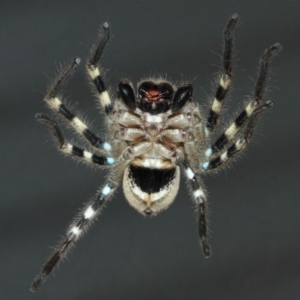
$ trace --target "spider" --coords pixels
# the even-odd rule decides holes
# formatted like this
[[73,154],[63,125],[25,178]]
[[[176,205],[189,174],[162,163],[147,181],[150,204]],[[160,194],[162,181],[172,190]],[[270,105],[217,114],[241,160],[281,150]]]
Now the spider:
[[65,256],[68,251],[86,230],[116,190],[122,180],[124,193],[130,205],[145,216],[155,215],[169,207],[178,193],[181,167],[186,176],[191,195],[198,208],[198,227],[201,246],[205,257],[209,257],[211,253],[207,238],[207,223],[206,219],[207,201],[200,175],[221,169],[248,146],[259,118],[263,112],[273,106],[271,101],[263,101],[270,60],[281,50],[281,45],[276,43],[265,50],[260,59],[258,76],[253,97],[220,136],[211,138],[219,122],[222,108],[232,82],[232,69],[233,33],[239,16],[235,14],[229,18],[224,30],[223,70],[218,80],[218,84],[208,117],[204,119],[196,102],[192,99],[193,89],[192,84],[175,85],[161,78],[143,80],[138,84],[136,94],[131,83],[124,80],[119,83],[117,99],[112,100],[107,89],[98,64],[110,36],[109,24],[104,23],[99,43],[94,48],[86,66],[90,77],[96,88],[101,106],[106,116],[109,139],[104,140],[93,133],[83,121],[72,113],[59,95],[61,87],[67,76],[73,72],[81,61],[76,57],[72,62],[55,81],[45,100],[50,109],[67,121],[71,127],[91,145],[94,151],[90,152],[66,141],[55,119],[41,113],[36,114],[36,119],[49,125],[60,152],[90,164],[110,169],[108,180],[99,190],[94,198],[83,208],[70,225],[64,237],[31,285],[31,291],[36,291],[42,284],[55,267]]

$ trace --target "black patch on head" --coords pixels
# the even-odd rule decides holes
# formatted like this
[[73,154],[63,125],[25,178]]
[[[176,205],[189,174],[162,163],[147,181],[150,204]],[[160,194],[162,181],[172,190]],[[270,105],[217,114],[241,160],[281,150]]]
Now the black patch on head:
[[149,81],[144,81],[139,85],[138,92],[141,97],[145,96],[145,93],[151,91],[151,90],[155,90],[162,94],[164,95],[162,95],[164,99],[171,99],[173,95],[173,89],[171,85],[169,83],[165,82],[161,82],[157,84],[153,82]]
[[163,189],[163,188],[167,186],[174,180],[176,172],[176,168],[168,169],[153,169],[141,167],[136,167],[131,165],[129,169],[129,179],[133,181],[142,191],[149,194],[156,193]]
[[165,112],[171,108],[171,104],[174,91],[170,84],[166,82],[162,82],[158,84],[150,81],[145,81],[140,84],[138,88],[139,107],[142,111],[147,112],[153,115]]

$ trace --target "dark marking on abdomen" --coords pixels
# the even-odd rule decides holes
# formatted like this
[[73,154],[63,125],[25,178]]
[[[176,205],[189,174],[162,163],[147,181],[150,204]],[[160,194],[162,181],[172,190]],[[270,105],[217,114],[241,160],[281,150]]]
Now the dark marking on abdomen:
[[150,194],[158,192],[171,183],[175,177],[176,173],[176,168],[166,169],[153,169],[141,167],[137,167],[130,164],[129,171],[129,179],[133,181],[143,192]]

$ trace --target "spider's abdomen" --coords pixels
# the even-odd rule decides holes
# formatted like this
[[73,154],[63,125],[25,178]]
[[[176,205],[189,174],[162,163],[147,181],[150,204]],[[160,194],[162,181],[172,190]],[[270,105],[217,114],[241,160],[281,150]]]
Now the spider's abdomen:
[[162,210],[166,209],[173,201],[178,191],[180,176],[179,167],[173,167],[165,169],[161,168],[161,169],[137,166],[130,164],[124,172],[123,187],[125,195],[129,203],[140,212],[145,215],[149,215],[156,214]]

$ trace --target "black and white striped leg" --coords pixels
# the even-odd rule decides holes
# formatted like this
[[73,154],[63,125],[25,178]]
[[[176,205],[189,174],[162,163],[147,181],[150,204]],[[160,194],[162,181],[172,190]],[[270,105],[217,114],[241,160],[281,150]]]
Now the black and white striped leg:
[[272,106],[272,101],[267,102],[252,114],[247,124],[242,138],[239,139],[234,143],[225,151],[219,155],[206,162],[202,163],[202,169],[205,171],[214,170],[218,169],[223,166],[227,163],[235,156],[239,153],[246,149],[249,144],[254,131],[255,126],[260,114]]
[[209,245],[207,241],[207,234],[208,228],[207,230],[206,205],[206,198],[205,193],[201,186],[199,179],[200,178],[197,178],[195,173],[192,169],[187,159],[186,158],[183,162],[184,169],[190,185],[192,190],[192,196],[198,207],[198,225],[199,235],[203,253],[206,257],[210,257],[211,253]]
[[[251,122],[254,124],[254,119],[257,120],[261,112],[271,107],[274,104],[270,101],[263,103],[262,99],[264,95],[266,83],[268,72],[268,68],[271,58],[281,50],[281,44],[277,43],[266,49],[262,56],[261,55],[259,70],[259,75],[256,83],[255,92],[254,96],[255,100],[251,101],[235,120],[217,140],[211,148],[207,149],[205,153],[206,157],[209,157],[219,152],[228,144],[233,140],[238,132],[252,117],[252,115],[254,116]],[[254,127],[254,125],[251,126]]]
[[85,123],[72,113],[62,101],[58,94],[60,92],[62,85],[67,77],[76,69],[80,61],[80,58],[75,58],[72,62],[56,80],[54,84],[46,96],[45,100],[48,105],[52,110],[65,118],[72,127],[88,141],[91,145],[95,147],[109,152],[111,149],[111,145],[101,139],[92,132]]
[[101,106],[104,110],[107,115],[112,111],[113,105],[108,92],[106,88],[105,83],[101,74],[101,70],[98,65],[100,59],[102,55],[104,49],[110,37],[110,32],[109,25],[106,21],[103,25],[103,28],[100,40],[95,48],[92,56],[87,63],[87,69],[90,76],[97,90]]
[[220,76],[219,83],[213,102],[212,106],[209,113],[205,130],[206,136],[210,136],[218,124],[221,111],[229,89],[231,84],[232,78],[232,63],[233,41],[233,32],[237,23],[238,19],[238,15],[234,13],[230,18],[227,24],[223,33],[224,41],[223,63],[224,73]]
[[239,139],[225,151],[218,156],[210,160],[203,163],[201,168],[205,171],[214,170],[224,165],[238,153],[242,151],[247,145],[245,138],[240,138],[242,139]]
[[81,161],[100,166],[112,166],[115,162],[115,158],[111,157],[100,155],[95,154],[83,149],[73,145],[66,141],[65,140],[61,131],[56,121],[53,118],[41,113],[36,114],[36,119],[49,125],[53,134],[59,151],[70,156],[75,157]]
[[102,208],[107,201],[112,195],[121,181],[122,175],[127,164],[127,161],[119,161],[114,167],[111,173],[111,177],[108,181],[100,190],[96,197],[96,199],[87,204],[70,225],[64,238],[62,242],[57,246],[55,251],[45,264],[42,269],[40,273],[34,280],[31,286],[30,290],[34,292],[41,286],[45,280],[57,265],[66,255],[68,251],[75,243],[79,238],[88,228],[91,224],[94,219],[98,216]]
[[211,147],[206,150],[205,155],[208,158],[217,154],[226,146],[236,137],[236,135],[240,130],[247,122],[255,110],[258,104],[254,101],[250,101],[248,105],[245,108],[238,116],[235,120],[221,135]]

